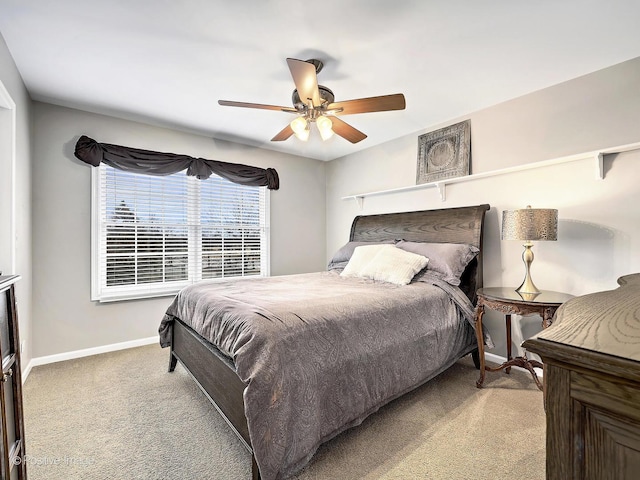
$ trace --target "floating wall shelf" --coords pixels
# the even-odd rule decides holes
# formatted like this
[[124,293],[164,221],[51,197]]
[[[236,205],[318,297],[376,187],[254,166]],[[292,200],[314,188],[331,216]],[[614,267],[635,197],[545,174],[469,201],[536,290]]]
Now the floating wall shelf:
[[640,142],[630,144],[606,148],[588,152],[562,157],[486,172],[459,177],[445,179],[438,181],[390,189],[356,194],[342,197],[342,200],[355,199],[361,209],[362,208],[365,197],[382,195],[406,192],[430,188],[437,188],[443,202],[446,198],[446,186],[452,184],[472,181],[478,179],[501,175],[565,163],[587,159],[593,159],[595,164],[597,179],[604,179],[604,155],[618,153],[640,149]]

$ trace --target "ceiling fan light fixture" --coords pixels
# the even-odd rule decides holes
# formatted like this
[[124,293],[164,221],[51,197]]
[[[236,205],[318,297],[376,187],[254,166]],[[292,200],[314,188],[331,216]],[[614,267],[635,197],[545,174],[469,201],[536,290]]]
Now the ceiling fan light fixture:
[[308,122],[306,118],[302,116],[298,116],[290,124],[290,126],[293,131],[298,139],[302,141],[307,141],[310,134],[310,130]]
[[342,120],[338,115],[342,115],[399,110],[405,109],[407,103],[402,93],[340,101],[336,102],[332,91],[326,87],[318,84],[317,74],[323,66],[321,61],[312,59],[305,61],[291,58],[287,58],[287,63],[296,88],[294,90],[292,96],[293,107],[223,100],[218,101],[219,105],[279,111],[297,114],[296,118],[270,140],[276,142],[287,140],[294,135],[302,141],[306,141],[310,138],[311,123],[317,123],[318,132],[323,140],[328,140],[334,133],[353,144],[357,143],[365,139],[367,135]]
[[334,133],[332,129],[332,123],[330,119],[325,116],[321,116],[317,118],[316,123],[321,136],[322,140],[327,140],[332,137]]
[[295,136],[300,140],[304,142],[305,142],[309,139],[310,133],[310,129],[306,129],[298,133],[295,133]]

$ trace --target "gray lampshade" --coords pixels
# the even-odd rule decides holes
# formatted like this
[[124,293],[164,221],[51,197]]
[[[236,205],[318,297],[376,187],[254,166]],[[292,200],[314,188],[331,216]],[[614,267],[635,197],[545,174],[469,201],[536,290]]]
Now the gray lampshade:
[[502,230],[501,232],[503,240],[545,241],[553,241],[557,240],[558,209],[534,209],[529,206],[525,209],[521,209],[509,211],[503,211],[502,218]]

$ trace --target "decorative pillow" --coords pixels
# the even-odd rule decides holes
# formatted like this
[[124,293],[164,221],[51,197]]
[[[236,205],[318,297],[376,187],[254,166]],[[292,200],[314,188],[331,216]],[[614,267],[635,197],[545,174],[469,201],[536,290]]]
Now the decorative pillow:
[[460,286],[460,277],[471,260],[476,257],[479,251],[477,247],[467,244],[443,243],[411,242],[402,240],[396,244],[397,248],[420,255],[423,255],[429,259],[427,270],[436,273],[436,275],[452,285],[456,286]]
[[386,244],[376,244],[374,245],[356,246],[350,259],[344,269],[340,274],[342,276],[361,276],[360,273],[369,262],[383,249],[396,248],[392,245]]
[[343,268],[353,255],[355,249],[359,246],[365,246],[387,244],[392,244],[396,242],[393,240],[387,240],[389,241],[375,242],[356,242],[352,241],[348,242],[344,245],[335,253],[328,266],[328,269],[339,268]]
[[429,260],[424,256],[399,249],[394,246],[382,249],[365,266],[361,271],[359,275],[378,281],[388,282],[398,285],[406,285],[411,282],[415,275],[427,266]]

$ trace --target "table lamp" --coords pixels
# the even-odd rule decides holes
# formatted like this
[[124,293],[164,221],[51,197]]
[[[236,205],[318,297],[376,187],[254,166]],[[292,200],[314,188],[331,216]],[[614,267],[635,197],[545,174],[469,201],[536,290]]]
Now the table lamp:
[[558,211],[555,209],[534,209],[527,205],[528,208],[509,211],[503,211],[501,236],[503,240],[525,240],[522,258],[525,264],[526,272],[524,280],[520,286],[515,290],[521,294],[539,294],[540,292],[532,281],[530,271],[534,256],[532,251],[533,241],[553,241],[557,240],[557,231]]

